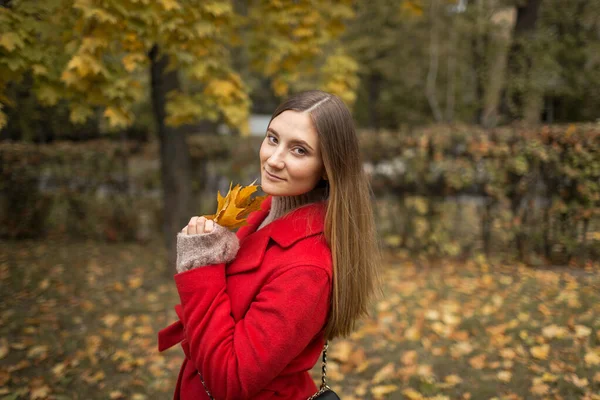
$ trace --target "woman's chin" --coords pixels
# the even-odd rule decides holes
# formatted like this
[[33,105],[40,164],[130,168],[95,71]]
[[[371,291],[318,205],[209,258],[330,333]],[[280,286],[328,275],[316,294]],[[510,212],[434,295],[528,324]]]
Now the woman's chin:
[[267,195],[271,195],[274,196],[279,195],[279,191],[275,188],[273,188],[273,185],[269,182],[265,180],[263,180],[263,182],[261,184],[261,188],[263,192]]

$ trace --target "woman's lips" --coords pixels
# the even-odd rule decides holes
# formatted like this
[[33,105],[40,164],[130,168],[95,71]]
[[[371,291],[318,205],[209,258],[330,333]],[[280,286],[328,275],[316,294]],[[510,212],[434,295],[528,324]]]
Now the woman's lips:
[[281,181],[285,180],[281,178],[268,172],[266,169],[265,172],[266,173],[268,178],[271,178],[271,180],[277,181]]

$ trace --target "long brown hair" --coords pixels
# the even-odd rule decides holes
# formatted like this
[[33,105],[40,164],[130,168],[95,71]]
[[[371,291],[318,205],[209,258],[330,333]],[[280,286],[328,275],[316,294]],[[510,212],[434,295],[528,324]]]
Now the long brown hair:
[[318,134],[321,152],[329,186],[329,193],[325,224],[325,235],[331,249],[333,261],[333,291],[330,315],[325,332],[326,338],[331,339],[348,335],[353,331],[357,320],[368,312],[369,301],[374,291],[380,292],[379,270],[381,259],[373,215],[370,184],[363,170],[358,140],[351,113],[341,99],[334,95],[316,90],[312,90],[293,95],[284,101],[274,112],[271,120],[286,110],[308,113]]

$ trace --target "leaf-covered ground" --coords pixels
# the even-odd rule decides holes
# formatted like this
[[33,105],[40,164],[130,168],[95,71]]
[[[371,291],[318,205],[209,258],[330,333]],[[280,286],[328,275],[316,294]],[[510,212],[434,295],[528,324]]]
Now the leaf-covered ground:
[[[600,399],[600,275],[597,265],[584,270],[549,269],[534,270],[519,266],[492,266],[483,261],[462,264],[444,263],[435,266],[407,261],[390,262],[385,274],[385,294],[373,309],[372,317],[362,322],[355,333],[347,340],[335,340],[331,345],[328,367],[331,384],[345,399],[378,398],[401,399]],[[0,399],[169,399],[183,354],[178,347],[160,355],[156,350],[156,331],[176,318],[172,308],[178,297],[171,280],[161,271],[163,256],[158,245],[118,245],[89,242],[73,243],[27,241],[0,243]],[[316,381],[320,378],[318,364],[313,371]]]

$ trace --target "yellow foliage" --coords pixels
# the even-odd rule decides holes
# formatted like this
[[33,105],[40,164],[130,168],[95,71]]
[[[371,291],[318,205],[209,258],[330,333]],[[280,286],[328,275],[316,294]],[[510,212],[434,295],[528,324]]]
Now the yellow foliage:
[[76,104],[71,106],[70,119],[73,123],[84,123],[87,119],[93,115],[93,110],[89,107],[85,105],[80,104]]
[[109,125],[113,128],[123,128],[129,126],[131,123],[131,116],[123,110],[118,108],[113,107],[108,107],[104,112],[103,116],[109,120]]
[[177,0],[160,0],[161,5],[163,6],[165,10],[169,11],[173,10],[177,10],[181,9],[181,5],[179,4]]
[[418,17],[422,16],[424,12],[423,5],[421,0],[404,0],[401,4],[400,11],[402,15],[406,15],[412,17]]
[[281,97],[287,95],[287,94],[289,90],[289,85],[284,81],[280,79],[277,78],[273,80],[272,85],[274,91],[276,95]]
[[216,79],[211,81],[206,87],[204,91],[206,94],[225,98],[234,96],[233,95],[237,93],[237,89],[231,81],[220,79]]
[[34,74],[34,75],[43,76],[49,75],[48,74],[48,69],[43,65],[39,64],[35,64],[32,66],[32,70]]
[[50,106],[54,105],[58,102],[59,98],[59,92],[53,87],[49,85],[42,85],[37,91],[37,95],[39,99],[42,104]]
[[0,35],[0,45],[10,52],[11,52],[17,48],[23,47],[24,43],[21,37],[17,33],[13,32],[5,32]]
[[122,62],[127,72],[131,72],[138,68],[139,67],[141,63],[145,62],[147,58],[144,54],[140,53],[129,53],[131,54],[127,54],[123,57]]

